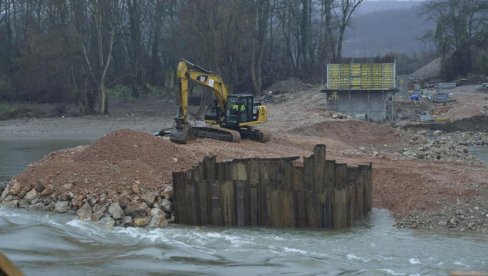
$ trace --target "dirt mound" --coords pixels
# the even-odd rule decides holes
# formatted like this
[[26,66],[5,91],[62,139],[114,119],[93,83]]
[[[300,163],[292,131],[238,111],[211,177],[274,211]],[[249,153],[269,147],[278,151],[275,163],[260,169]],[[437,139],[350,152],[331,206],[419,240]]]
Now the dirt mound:
[[424,79],[435,78],[439,76],[440,76],[441,70],[441,58],[437,58],[415,72],[410,75],[411,78],[420,79]]
[[327,121],[304,127],[297,128],[292,131],[294,133],[299,133],[304,135],[324,137],[329,139],[338,140],[350,145],[358,145],[365,146],[372,145],[395,144],[404,143],[409,141],[409,134],[386,126],[362,121],[350,120],[343,120],[339,121]]
[[43,186],[51,185],[53,190],[57,191],[65,189],[77,195],[98,194],[107,191],[111,193],[122,193],[126,191],[131,191],[134,184],[147,191],[157,191],[162,192],[166,186],[172,182],[172,172],[189,169],[198,162],[194,153],[166,140],[144,133],[123,129],[111,133],[103,137],[93,144],[55,152],[48,155],[40,161],[30,166],[23,172],[14,178],[27,186],[23,189],[29,190],[39,184]]
[[299,91],[303,91],[309,89],[310,87],[306,84],[299,80],[295,78],[288,78],[290,79],[279,81],[278,81],[274,83],[265,90],[270,91],[271,91],[273,95],[281,94],[286,93],[291,93]]

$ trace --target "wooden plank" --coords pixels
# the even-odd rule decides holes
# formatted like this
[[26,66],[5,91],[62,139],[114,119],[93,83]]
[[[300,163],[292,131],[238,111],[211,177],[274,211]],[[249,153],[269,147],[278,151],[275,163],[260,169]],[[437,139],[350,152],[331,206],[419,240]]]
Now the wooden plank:
[[330,189],[335,189],[336,184],[335,173],[335,166],[336,162],[332,160],[326,160],[326,186],[323,188]]
[[293,167],[292,174],[293,190],[302,190],[304,189],[303,182],[303,167]]
[[268,225],[268,221],[267,200],[267,195],[266,184],[262,183],[258,183],[258,207],[259,205],[258,212],[259,212],[258,219],[258,225],[263,226],[264,226]]
[[358,168],[356,167],[348,167],[347,170],[348,183],[347,186],[347,227],[351,227],[355,218],[355,191],[356,187],[357,175]]
[[174,189],[173,195],[174,199],[173,199],[175,214],[175,222],[179,224],[185,224],[187,223],[185,215],[186,215],[185,195],[185,191],[186,185],[185,181],[186,177],[186,172],[172,172],[173,182],[173,191]]
[[216,165],[216,174],[215,176],[218,181],[222,182],[226,180],[226,163],[224,162],[218,162]]
[[314,186],[316,191],[322,191],[326,188],[325,185],[325,176],[326,164],[325,166],[326,160],[326,146],[322,144],[321,144],[314,146],[313,162],[314,182],[313,180]]
[[347,164],[336,164],[335,175],[336,188],[334,190],[334,200],[332,209],[333,211],[333,229],[340,229],[346,227],[347,223],[347,191],[346,187],[348,182],[347,175]]
[[307,224],[306,222],[307,227],[312,228],[318,228],[320,224],[319,212],[318,207],[318,203],[317,192],[314,190],[307,190],[306,193],[306,210]]
[[[194,210],[194,225],[202,225],[202,216],[204,216],[205,223],[206,225],[206,214],[207,216],[206,201],[207,203],[205,190],[206,190],[205,184],[203,179],[204,177],[204,170],[203,163],[202,162],[192,170],[192,184],[194,191],[194,202],[193,206]],[[203,197],[202,195],[203,192]]]
[[355,198],[355,218],[357,219],[361,219],[364,215],[364,205],[363,200],[364,202],[363,189],[364,177],[363,175],[364,173],[360,166],[358,169],[356,185],[356,190],[355,188],[356,193]]
[[250,226],[251,224],[251,187],[247,181],[243,181],[244,189],[244,225],[246,226]]
[[246,181],[247,179],[247,171],[245,161],[236,160],[230,163],[230,180],[236,181],[237,180],[242,181]]
[[346,199],[347,193],[346,189],[335,189],[334,192],[334,199],[332,209],[332,228],[337,230],[338,229],[343,229],[346,225]]
[[282,193],[282,212],[283,226],[286,227],[296,227],[295,216],[294,206],[293,191],[289,190],[283,190]]
[[251,187],[250,185],[250,225],[253,226],[258,226],[259,224],[259,207],[258,188],[256,187]]
[[322,191],[319,195],[319,204],[320,212],[319,210],[320,222],[319,227],[330,229],[332,228],[332,219],[331,206],[330,191],[328,190],[324,190],[326,191]]
[[235,214],[235,201],[234,186],[234,182],[232,181],[224,181],[221,186],[222,202],[223,222],[225,226],[232,226],[236,225]]
[[293,187],[293,166],[291,162],[287,161],[282,161],[282,173],[283,171],[282,183],[280,187],[282,190],[287,191],[291,191]]
[[266,190],[265,194],[266,196],[265,200],[266,210],[266,224],[262,225],[265,226],[272,226],[272,218],[273,220],[272,214],[274,210],[272,203],[272,192],[273,190],[270,185],[267,185],[265,189]]
[[341,189],[346,187],[348,182],[347,175],[347,164],[338,163],[337,165],[336,163],[335,175],[335,181],[336,183],[335,188],[337,188]]
[[313,167],[313,161],[312,157],[307,157],[309,158],[304,158],[303,175],[303,188],[306,190],[314,189],[313,184],[313,174],[314,176]]
[[204,179],[210,182],[211,182],[215,181],[216,177],[216,156],[210,156],[212,157],[206,156],[203,161],[204,175]]
[[243,181],[234,181],[235,185],[235,189],[236,219],[236,225],[239,226],[244,226],[245,224],[245,203],[244,205],[245,197],[245,188],[244,190],[245,185]]
[[370,210],[371,212],[370,205],[371,196],[369,172],[368,174],[368,172],[370,168],[369,166],[361,165],[359,167],[362,175],[363,189],[363,214],[366,215]]
[[187,180],[189,181],[185,181],[186,186],[185,191],[186,192],[185,203],[187,206],[187,220],[189,225],[197,225],[198,223],[197,221],[199,217],[199,215],[197,215],[197,210],[195,188],[195,180],[194,182],[192,178],[190,175],[190,179]]
[[305,228],[306,226],[306,209],[305,194],[305,190],[295,190],[294,192],[293,190],[294,198],[294,205],[295,215],[294,213],[295,221],[295,225],[299,228]]
[[281,205],[280,190],[272,189],[268,189],[269,195],[269,226],[276,227],[282,227],[282,220],[281,216],[282,214]]
[[270,162],[270,167],[272,172],[271,185],[273,188],[274,189],[282,189],[283,179],[283,169],[282,164],[284,163],[280,160],[274,160]]
[[221,181],[216,180],[211,183],[211,211],[212,211],[211,215],[212,225],[218,226],[222,226],[223,224],[222,202],[221,197]]
[[271,180],[271,172],[269,164],[269,162],[265,160],[263,160],[259,162],[259,183],[264,185],[266,186],[270,184]]
[[207,192],[208,194],[207,187],[207,182],[203,180],[199,182],[198,183],[198,189],[199,201],[199,205],[197,205],[200,210],[200,225],[207,225],[209,224],[208,215],[208,197]]
[[373,201],[372,202],[373,184],[373,172],[372,163],[370,163],[370,165],[367,170],[367,174],[368,192],[368,196],[367,194],[368,200],[368,206],[367,210],[369,213],[372,209]]
[[256,187],[257,187],[257,183],[259,183],[259,165],[260,161],[256,159],[250,159],[246,164],[248,175],[248,180],[251,186]]

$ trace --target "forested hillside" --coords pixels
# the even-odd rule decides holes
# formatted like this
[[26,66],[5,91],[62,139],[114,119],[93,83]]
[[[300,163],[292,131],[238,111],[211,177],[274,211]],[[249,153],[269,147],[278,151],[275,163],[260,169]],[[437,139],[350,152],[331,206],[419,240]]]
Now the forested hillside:
[[435,28],[435,22],[426,22],[427,17],[421,14],[421,7],[419,3],[414,8],[385,10],[359,15],[353,19],[351,28],[348,29],[344,46],[345,54],[351,56],[360,56],[383,55],[391,52],[411,54],[432,50],[434,46],[432,41],[422,40],[426,32]]

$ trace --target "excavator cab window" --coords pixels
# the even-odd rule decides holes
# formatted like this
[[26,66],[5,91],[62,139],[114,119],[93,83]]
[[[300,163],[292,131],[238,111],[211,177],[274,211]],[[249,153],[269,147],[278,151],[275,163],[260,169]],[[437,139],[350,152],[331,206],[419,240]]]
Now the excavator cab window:
[[237,125],[241,123],[252,121],[253,97],[249,95],[243,96],[239,95],[239,96],[233,95],[228,97],[227,106],[226,123],[230,125]]

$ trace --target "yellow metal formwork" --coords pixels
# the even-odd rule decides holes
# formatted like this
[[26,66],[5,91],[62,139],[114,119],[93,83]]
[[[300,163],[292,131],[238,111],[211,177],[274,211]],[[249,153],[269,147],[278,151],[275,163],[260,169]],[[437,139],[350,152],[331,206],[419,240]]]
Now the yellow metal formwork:
[[395,79],[395,63],[343,63],[341,64],[329,64],[327,67],[327,88],[331,90],[392,90],[396,88]]

